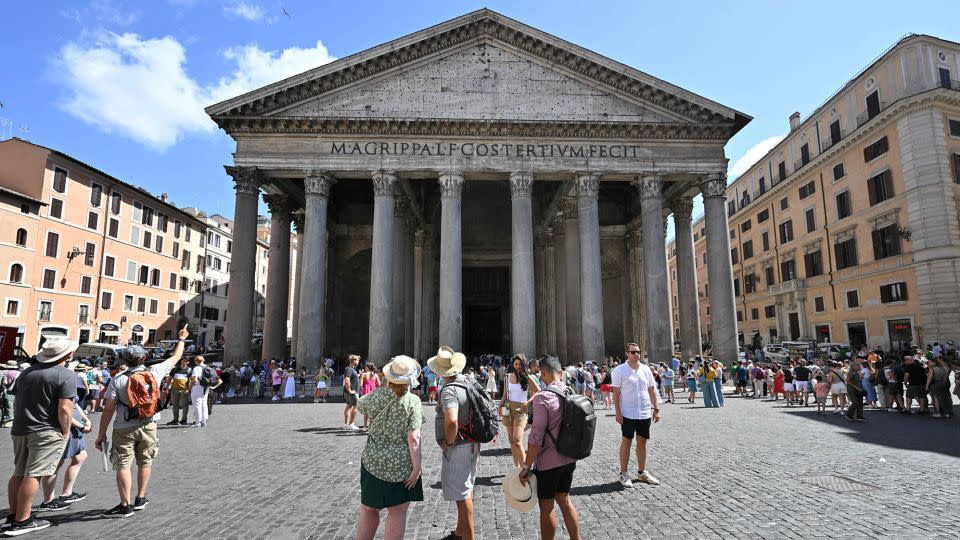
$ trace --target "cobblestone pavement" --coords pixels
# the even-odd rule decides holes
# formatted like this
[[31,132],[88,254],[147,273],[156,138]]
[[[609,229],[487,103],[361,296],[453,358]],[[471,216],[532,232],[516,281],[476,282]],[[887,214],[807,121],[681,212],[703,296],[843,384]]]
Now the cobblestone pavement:
[[[817,416],[812,408],[788,408],[760,400],[729,398],[724,409],[706,409],[686,403],[664,405],[664,419],[653,428],[649,469],[661,478],[662,485],[622,490],[617,483],[619,431],[610,411],[601,410],[594,454],[577,465],[573,495],[582,520],[583,538],[786,538],[835,537],[954,538],[960,518],[960,421],[868,411],[867,423],[853,423],[835,415]],[[78,482],[78,491],[89,491],[89,497],[66,511],[45,515],[56,525],[29,538],[130,538],[163,535],[180,538],[352,538],[359,497],[359,457],[366,435],[340,430],[342,404],[260,402],[217,406],[206,429],[163,428],[147,509],[128,519],[102,519],[99,512],[117,503],[112,473],[102,472],[100,453],[93,449]],[[537,513],[520,514],[506,506],[499,487],[503,473],[512,465],[505,444],[485,447],[475,496],[478,538],[537,538]],[[455,507],[439,499],[439,449],[432,441],[433,410],[428,407],[424,466],[425,501],[412,506],[406,538],[439,539],[455,526]],[[6,431],[0,439],[0,471],[6,477],[12,470],[12,447]]]

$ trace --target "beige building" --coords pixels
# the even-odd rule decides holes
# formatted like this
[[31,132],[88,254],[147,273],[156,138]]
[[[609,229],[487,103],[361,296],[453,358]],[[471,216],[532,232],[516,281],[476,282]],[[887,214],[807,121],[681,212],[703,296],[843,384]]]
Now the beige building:
[[4,310],[22,331],[21,341],[28,352],[34,352],[46,336],[66,336],[84,343],[94,341],[151,343],[173,337],[177,313],[186,304],[181,287],[181,258],[190,247],[198,251],[194,240],[185,238],[191,228],[202,233],[206,226],[168,202],[165,195],[159,198],[61,152],[17,139],[0,142],[0,185],[6,238],[0,248],[8,252]]
[[[960,338],[960,190],[960,44],[924,35],[912,35],[902,39],[802,121],[798,112],[791,116],[789,135],[728,187],[726,194],[738,324],[742,338],[749,344],[757,333],[765,342],[802,338],[894,348]],[[708,282],[698,270],[702,328],[709,328]],[[700,222],[694,224],[696,265],[702,267],[706,242]],[[671,274],[676,270],[676,252],[672,245],[668,251]],[[672,294],[676,294],[676,280],[671,280]]]

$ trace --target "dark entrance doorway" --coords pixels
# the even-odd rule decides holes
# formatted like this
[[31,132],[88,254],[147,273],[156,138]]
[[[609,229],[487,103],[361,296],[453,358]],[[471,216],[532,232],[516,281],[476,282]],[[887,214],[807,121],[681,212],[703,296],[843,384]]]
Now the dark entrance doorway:
[[856,351],[862,345],[866,343],[867,338],[865,326],[863,323],[847,323],[848,336],[848,340],[852,350]]
[[482,268],[465,268],[463,272],[464,352],[470,354],[503,353],[509,354],[510,347],[509,340],[509,272],[507,268],[499,267],[486,267]]
[[798,313],[789,313],[788,316],[790,336],[791,336],[791,340],[796,340],[800,338],[800,331],[799,318]]

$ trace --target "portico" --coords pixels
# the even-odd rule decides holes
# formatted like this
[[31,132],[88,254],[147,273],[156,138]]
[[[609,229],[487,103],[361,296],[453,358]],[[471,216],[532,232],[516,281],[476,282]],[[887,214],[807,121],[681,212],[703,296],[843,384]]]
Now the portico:
[[[398,353],[424,357],[442,343],[461,349],[476,342],[501,349],[465,351],[559,355],[565,363],[622,355],[624,341],[644,342],[653,362],[669,358],[671,339],[663,222],[672,211],[690,227],[684,204],[702,191],[705,197],[710,242],[710,291],[715,354],[736,357],[736,323],[722,193],[726,163],[723,145],[750,117],[488,10],[480,10],[210,107],[209,115],[238,142],[230,173],[237,182],[236,239],[255,227],[255,193],[266,192],[278,228],[302,212],[303,262],[297,264],[297,311],[295,355],[310,369],[324,356],[358,353],[381,365]],[[251,295],[236,291],[245,278],[247,252],[235,245],[231,292],[229,313],[243,313]],[[269,273],[268,312],[290,295],[287,273]],[[250,329],[236,327],[228,334],[227,363],[247,360],[242,344]],[[697,323],[695,296],[693,313],[684,308],[680,325]],[[682,332],[683,341],[699,340],[700,329]],[[699,342],[682,344],[685,353],[699,350]],[[290,244],[276,241],[277,255]]]

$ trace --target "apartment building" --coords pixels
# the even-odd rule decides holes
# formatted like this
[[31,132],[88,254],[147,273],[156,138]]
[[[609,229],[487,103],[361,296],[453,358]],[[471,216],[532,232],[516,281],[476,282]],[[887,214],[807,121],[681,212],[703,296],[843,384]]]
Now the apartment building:
[[[10,225],[2,248],[12,250],[4,289],[14,303],[6,301],[5,312],[14,313],[9,321],[18,323],[24,348],[33,353],[45,337],[64,336],[83,342],[151,343],[173,337],[177,311],[183,304],[180,295],[181,252],[190,241],[184,238],[188,226],[202,233],[206,225],[178,209],[163,197],[158,198],[62,152],[17,139],[0,142],[0,186],[3,190],[3,219]],[[13,212],[19,199],[20,214]]]
[[[900,40],[802,121],[798,112],[790,117],[788,136],[726,188],[738,325],[742,339],[749,344],[758,337],[765,342],[804,338],[895,348],[960,338],[960,235],[960,44],[925,35],[911,35]],[[706,275],[700,273],[706,246],[699,221],[693,227],[701,231],[695,245],[700,291],[707,291]],[[709,304],[700,313],[703,329],[709,328]],[[672,245],[668,249],[671,276],[677,266]],[[672,294],[676,294],[676,281],[671,279]]]

